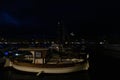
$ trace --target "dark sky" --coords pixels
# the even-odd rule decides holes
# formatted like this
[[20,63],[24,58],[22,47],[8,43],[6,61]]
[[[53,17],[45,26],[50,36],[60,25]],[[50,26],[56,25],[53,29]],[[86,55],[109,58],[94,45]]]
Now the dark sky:
[[84,0],[76,2],[77,1],[58,1],[54,2],[50,1],[49,2],[38,0],[16,0],[12,1],[8,0],[1,0],[0,11],[0,32],[6,35],[14,34],[15,35],[20,34],[24,35],[31,34],[44,35],[42,34],[49,35],[47,34],[53,35],[57,33],[57,24],[59,20],[63,20],[62,21],[67,33],[74,32],[75,34],[84,36],[85,35],[90,36],[88,35],[93,36],[97,34],[99,28],[96,27],[96,3],[93,1],[84,1]]
[[42,31],[45,32],[53,32],[56,30],[57,24],[58,21],[61,20],[64,22],[64,25],[68,31],[77,31],[79,34],[80,30],[82,32],[84,32],[85,29],[88,28],[92,30],[89,26],[93,26],[95,25],[96,15],[95,6],[95,2],[89,1],[77,1],[79,2],[73,1],[58,1],[54,2],[50,1],[49,2],[36,0],[12,0],[14,1],[6,0],[1,0],[0,11],[0,27],[2,31],[14,32],[10,30],[16,29],[13,31],[16,32],[21,32],[22,29],[22,32],[28,34],[26,33],[33,32],[38,32],[38,33]]
[[[68,32],[73,32],[71,31],[81,34],[85,34],[83,35],[89,34],[93,35],[96,34],[100,35],[115,34],[119,35],[120,31],[119,33],[120,9],[119,2],[111,1],[103,1],[99,2],[89,1],[58,1],[54,2],[50,1],[49,2],[36,0],[12,0],[14,1],[6,0],[0,0],[1,5],[0,6],[0,30],[4,32],[19,33],[23,33],[27,34],[32,33],[38,34],[36,33],[51,33],[56,31],[57,26],[57,22],[61,19],[63,23]],[[12,31],[13,29],[14,31],[14,32]]]
[[97,5],[96,12],[96,16],[97,14],[96,18],[97,26],[102,29],[100,29],[103,35],[107,35],[111,37],[112,39],[116,39],[120,38],[120,9],[119,2],[117,1],[102,1]]
[[49,2],[36,0],[12,0],[14,1],[6,0],[0,0],[1,5],[0,6],[0,30],[3,32],[15,34],[19,33],[20,34],[49,34],[53,35],[57,30],[57,22],[60,20],[62,20],[64,26],[68,32],[74,32],[77,34],[84,35],[88,35],[89,37],[102,35],[103,36],[112,36],[119,37],[120,32],[119,29],[120,23],[119,25],[120,19],[120,11],[119,2],[111,1],[103,1],[99,2],[91,1],[67,1],[58,1],[54,2],[50,1]]

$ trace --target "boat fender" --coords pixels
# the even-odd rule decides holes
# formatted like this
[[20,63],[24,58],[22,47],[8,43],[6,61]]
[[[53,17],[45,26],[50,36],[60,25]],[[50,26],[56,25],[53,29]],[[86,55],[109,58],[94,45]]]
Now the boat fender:
[[43,71],[41,71],[37,73],[36,76],[38,76],[43,73],[45,72]]

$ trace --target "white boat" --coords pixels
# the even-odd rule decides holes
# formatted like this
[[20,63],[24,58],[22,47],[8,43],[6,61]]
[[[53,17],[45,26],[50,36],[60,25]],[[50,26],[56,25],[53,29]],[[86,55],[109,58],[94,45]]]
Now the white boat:
[[[15,55],[19,57],[13,59],[12,61],[11,59],[12,67],[15,68],[17,70],[28,72],[32,72],[39,73],[36,75],[39,75],[41,73],[67,73],[79,71],[84,70],[88,70],[89,66],[89,65],[88,61],[81,58],[80,59],[76,58],[66,58],[62,59],[57,55],[55,53],[54,57],[53,57],[49,59],[46,57],[48,53],[47,54],[48,50],[47,48],[20,48],[19,51],[24,52],[23,54],[16,53]],[[27,53],[24,56],[22,55],[25,53]],[[29,54],[30,53],[32,54]]]

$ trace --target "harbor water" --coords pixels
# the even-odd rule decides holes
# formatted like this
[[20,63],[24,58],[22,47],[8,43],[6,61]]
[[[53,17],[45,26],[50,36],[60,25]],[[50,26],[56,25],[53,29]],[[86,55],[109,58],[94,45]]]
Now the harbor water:
[[88,71],[81,71],[72,73],[64,74],[47,74],[43,73],[45,74],[41,74],[38,76],[36,76],[36,73],[30,73],[18,71],[12,68],[4,68],[0,70],[0,76],[1,74],[0,78],[4,80],[90,80],[90,77]]

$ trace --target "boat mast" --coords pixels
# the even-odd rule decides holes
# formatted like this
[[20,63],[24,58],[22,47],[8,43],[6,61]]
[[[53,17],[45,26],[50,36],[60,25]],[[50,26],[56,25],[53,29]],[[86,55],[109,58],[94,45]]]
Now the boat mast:
[[65,40],[65,34],[64,27],[62,21],[58,21],[58,25],[57,23],[58,29],[58,40],[59,44],[64,44]]
[[64,50],[63,48],[65,41],[66,37],[65,39],[65,29],[62,21],[58,21],[57,28],[58,26],[58,42],[59,50],[60,60],[61,63],[62,59],[62,54]]

